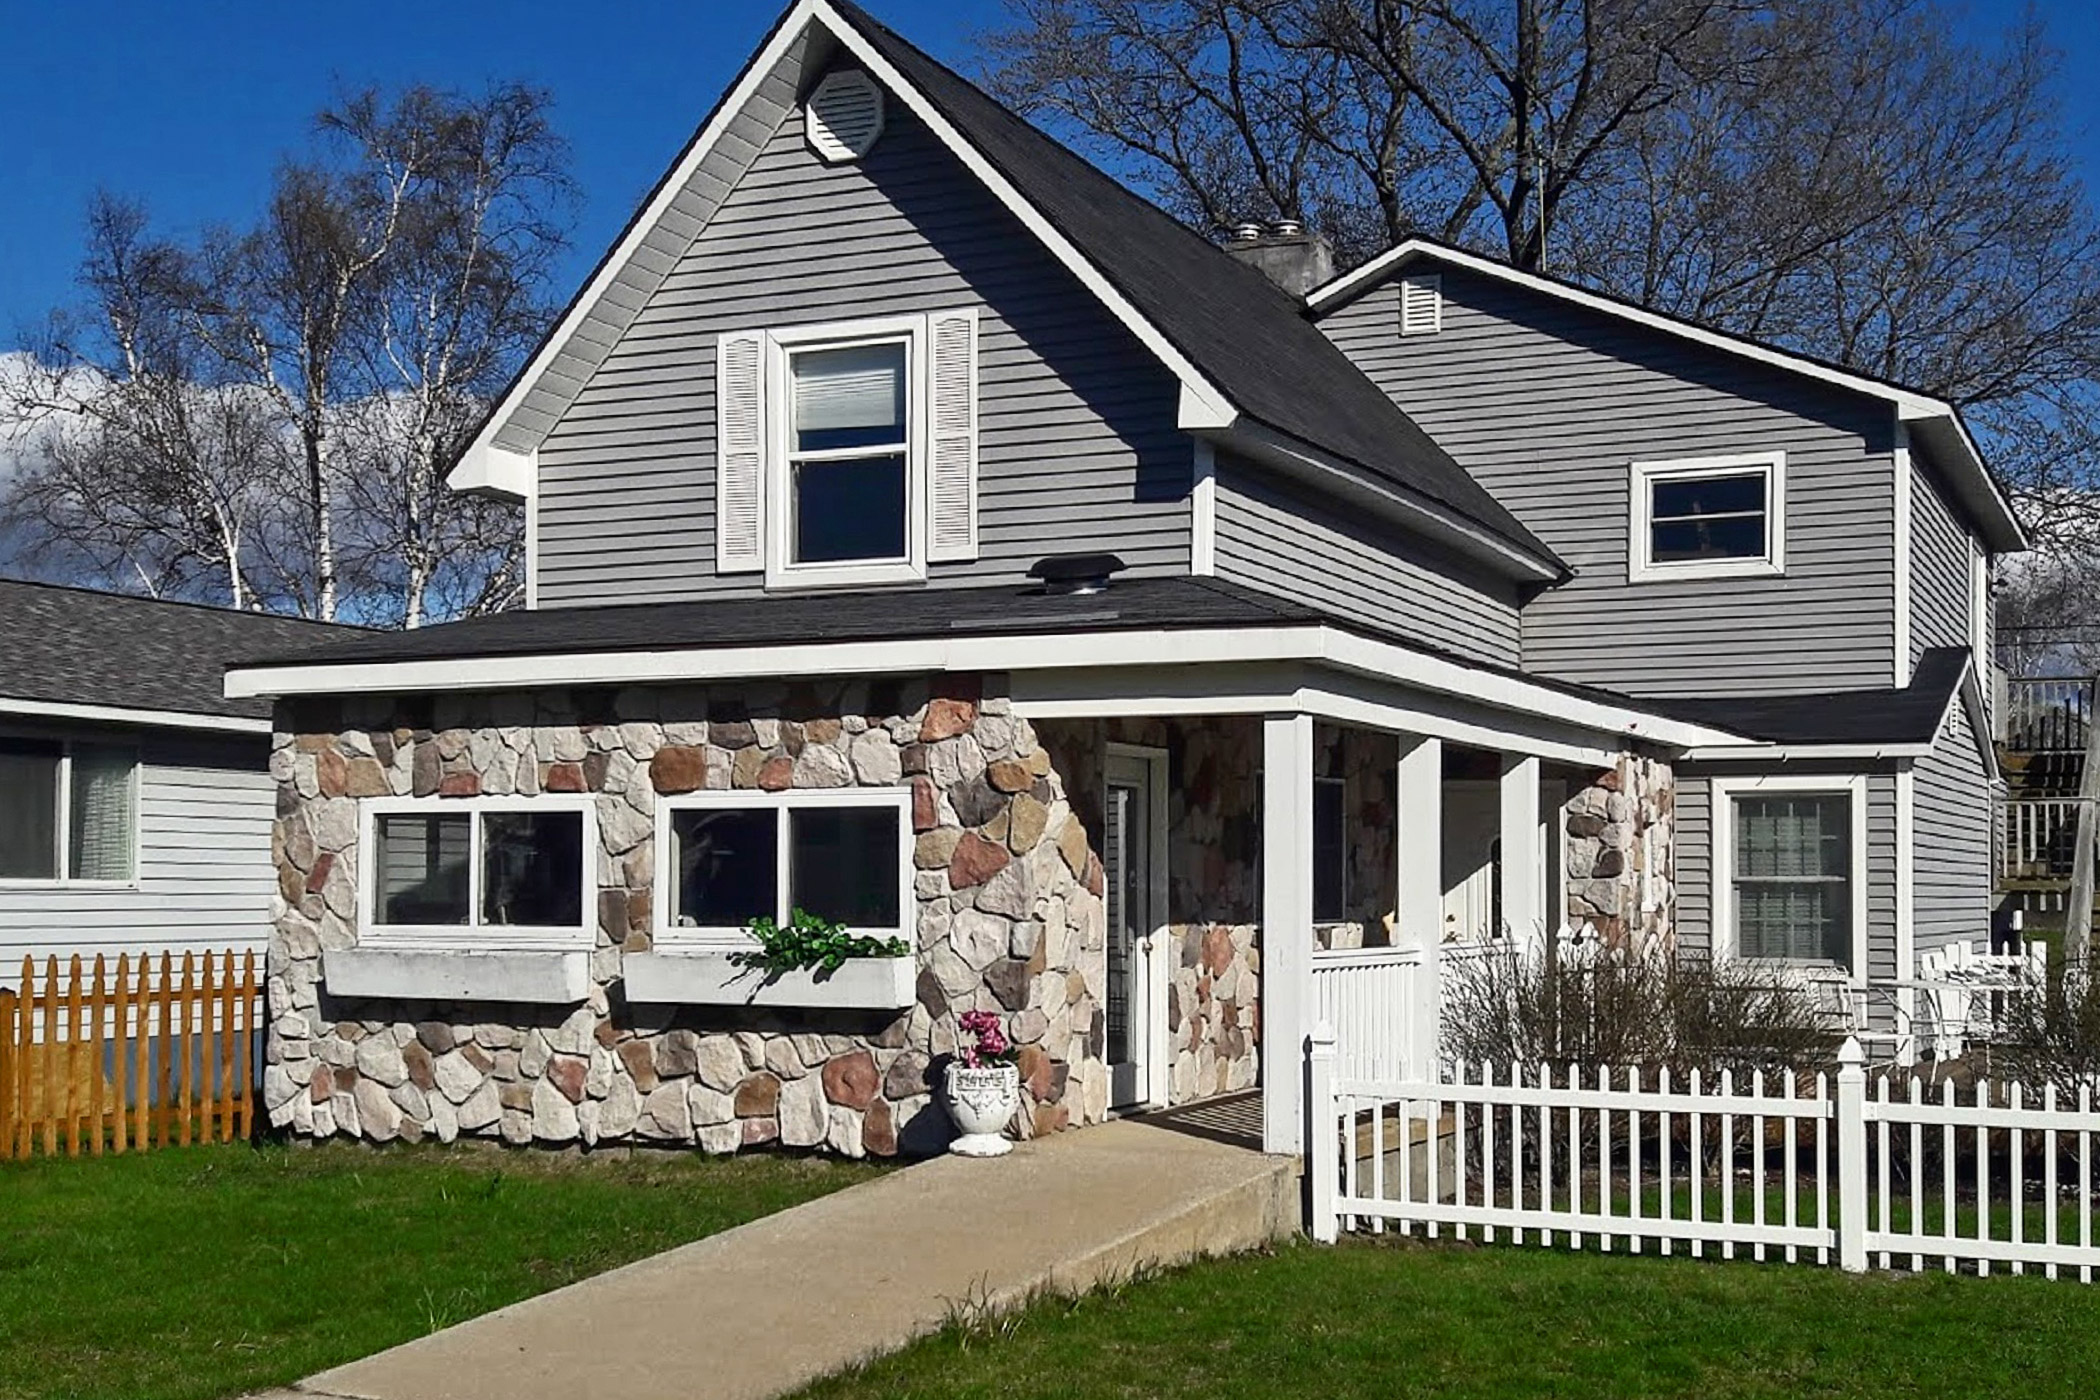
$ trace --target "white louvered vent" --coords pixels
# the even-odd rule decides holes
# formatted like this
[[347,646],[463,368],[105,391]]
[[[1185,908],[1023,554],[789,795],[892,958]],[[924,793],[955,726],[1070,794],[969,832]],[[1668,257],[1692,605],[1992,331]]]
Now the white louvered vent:
[[752,572],[764,567],[763,526],[764,472],[763,336],[755,332],[723,335],[718,344],[716,396],[717,403],[716,564],[717,573]]
[[857,70],[838,70],[825,76],[811,93],[805,107],[806,140],[813,151],[825,162],[834,164],[854,161],[866,155],[882,133],[884,121],[883,90],[866,74]]
[[968,561],[977,558],[977,470],[976,347],[977,317],[974,310],[934,313],[930,318],[930,397],[929,559],[933,561]]
[[1400,288],[1400,331],[1403,336],[1436,334],[1441,328],[1441,300],[1440,275],[1430,274],[1403,278]]

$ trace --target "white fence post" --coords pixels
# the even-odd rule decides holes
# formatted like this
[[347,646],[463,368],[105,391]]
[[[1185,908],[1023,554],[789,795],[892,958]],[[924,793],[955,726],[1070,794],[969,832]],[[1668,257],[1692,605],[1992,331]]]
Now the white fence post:
[[1307,1137],[1305,1158],[1308,1187],[1309,1232],[1316,1241],[1333,1244],[1338,1236],[1337,1192],[1340,1162],[1333,1084],[1336,1058],[1336,1037],[1332,1026],[1324,1019],[1318,1022],[1309,1038],[1306,1062],[1307,1081],[1303,1120]]
[[1836,1147],[1838,1162],[1839,1266],[1847,1272],[1863,1272],[1867,1269],[1868,1177],[1864,1054],[1856,1037],[1848,1036],[1840,1051],[1835,1097]]

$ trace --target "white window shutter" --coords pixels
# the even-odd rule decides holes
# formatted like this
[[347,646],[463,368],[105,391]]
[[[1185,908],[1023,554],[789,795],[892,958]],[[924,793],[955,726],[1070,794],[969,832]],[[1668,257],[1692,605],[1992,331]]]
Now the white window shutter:
[[726,333],[719,339],[716,388],[717,417],[716,568],[718,573],[753,572],[764,567],[764,336],[757,332]]
[[969,561],[977,558],[977,313],[974,309],[933,314],[930,319],[929,386],[928,559],[935,562]]

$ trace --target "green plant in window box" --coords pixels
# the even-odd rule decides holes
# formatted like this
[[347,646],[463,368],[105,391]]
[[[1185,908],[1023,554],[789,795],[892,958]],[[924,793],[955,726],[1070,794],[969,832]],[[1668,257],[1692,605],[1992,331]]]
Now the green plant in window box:
[[798,907],[784,926],[765,914],[752,918],[744,927],[759,946],[730,955],[737,966],[767,973],[810,971],[835,974],[849,959],[904,957],[912,951],[903,937],[882,937],[850,933],[845,925],[815,916]]

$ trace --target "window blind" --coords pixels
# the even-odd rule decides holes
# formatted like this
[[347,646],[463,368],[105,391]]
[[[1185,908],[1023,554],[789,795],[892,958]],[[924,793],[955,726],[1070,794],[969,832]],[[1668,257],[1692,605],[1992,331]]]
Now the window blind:
[[86,880],[125,881],[133,878],[136,814],[134,770],[136,756],[128,749],[79,744],[72,751],[70,806],[70,878]]
[[1736,798],[1734,872],[1738,950],[1742,956],[1850,964],[1852,951],[1851,820],[1849,799],[1841,794],[1780,795]]

